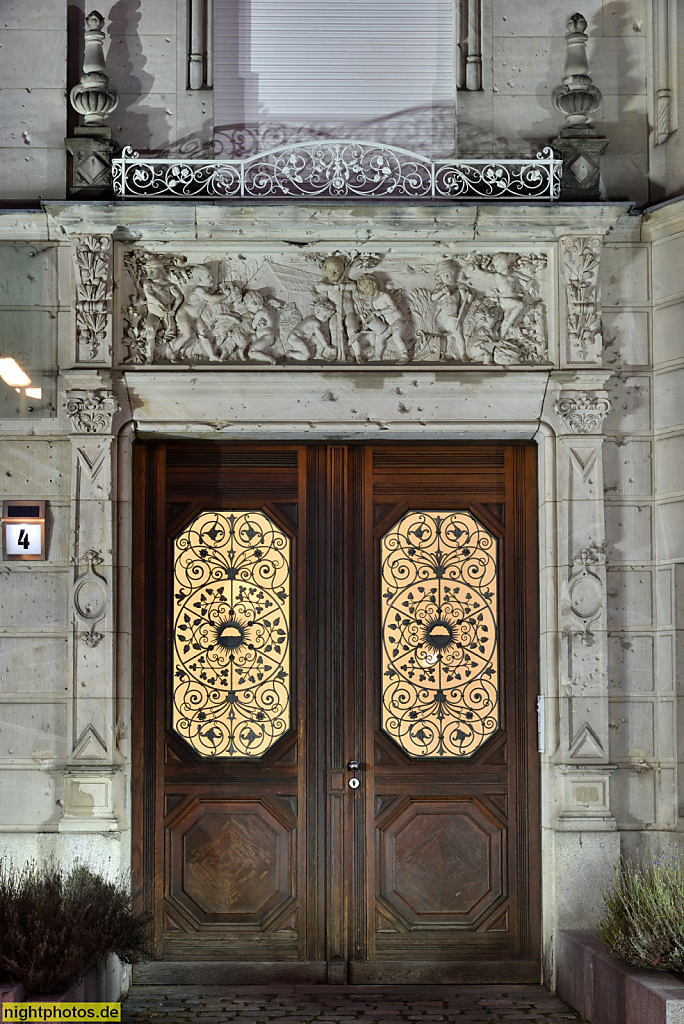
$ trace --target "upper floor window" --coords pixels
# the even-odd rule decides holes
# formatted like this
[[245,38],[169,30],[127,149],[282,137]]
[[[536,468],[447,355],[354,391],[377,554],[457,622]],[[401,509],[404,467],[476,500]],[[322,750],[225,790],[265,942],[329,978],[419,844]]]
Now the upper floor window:
[[383,142],[413,150],[435,158],[454,154],[454,98],[459,76],[458,53],[465,57],[467,12],[473,3],[437,0],[317,0],[214,0],[214,55],[213,70],[215,141],[218,154],[237,156],[289,142],[315,138],[343,138]]

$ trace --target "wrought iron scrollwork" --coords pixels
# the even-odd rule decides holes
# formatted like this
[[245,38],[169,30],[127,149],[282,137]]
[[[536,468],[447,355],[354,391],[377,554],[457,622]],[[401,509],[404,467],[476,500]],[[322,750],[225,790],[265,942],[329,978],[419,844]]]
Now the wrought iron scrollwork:
[[124,147],[121,157],[111,162],[115,195],[125,198],[309,199],[382,198],[413,199],[466,198],[470,199],[531,198],[552,200],[559,197],[562,164],[548,147],[531,159],[431,160],[413,152],[381,143],[323,139],[289,144],[239,159],[175,159],[141,156],[130,147]]
[[381,542],[382,670],[382,727],[411,757],[464,757],[473,754],[499,726],[497,586],[497,540],[467,511],[412,511],[384,535]]
[[219,757],[257,757],[269,749],[290,727],[290,540],[265,514],[255,511],[209,511],[201,513],[174,541],[173,729],[201,755]]

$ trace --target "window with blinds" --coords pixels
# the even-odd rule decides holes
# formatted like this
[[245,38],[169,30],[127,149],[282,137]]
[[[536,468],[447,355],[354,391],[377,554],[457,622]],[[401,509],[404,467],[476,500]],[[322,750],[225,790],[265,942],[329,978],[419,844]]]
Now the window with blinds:
[[214,117],[217,152],[227,156],[241,156],[280,144],[318,138],[347,138],[390,143],[436,158],[454,153],[455,37],[455,0],[317,0],[214,0]]

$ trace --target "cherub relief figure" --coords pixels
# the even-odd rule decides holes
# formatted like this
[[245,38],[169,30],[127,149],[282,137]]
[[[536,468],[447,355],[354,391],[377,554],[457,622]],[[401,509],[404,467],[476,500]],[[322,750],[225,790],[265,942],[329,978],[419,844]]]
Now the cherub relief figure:
[[247,358],[261,362],[275,363],[276,359],[273,353],[276,341],[276,319],[274,311],[268,308],[264,297],[258,290],[248,290],[244,296],[244,304],[251,316],[251,328],[255,335],[254,340],[250,343],[246,353]]
[[178,284],[168,273],[168,260],[152,257],[145,262],[141,283],[141,287],[147,310],[145,325],[145,347],[146,361],[151,364],[154,360],[155,352],[159,340],[170,344],[176,333],[176,314],[184,300],[184,294]]
[[[332,360],[336,355],[336,350],[331,346],[328,324],[336,312],[336,307],[331,301],[320,294],[314,298],[311,305],[312,313],[308,316],[300,319],[292,329],[285,336],[286,355],[299,361],[305,361],[311,359],[319,359]],[[283,318],[281,314],[281,332],[283,324]]]
[[347,361],[349,351],[352,350],[352,342],[359,330],[353,295],[357,285],[346,276],[347,264],[343,256],[333,255],[326,258],[323,263],[325,278],[315,286],[317,292],[335,305],[335,314],[331,321],[331,343],[339,362]]
[[[381,287],[375,275],[368,273],[360,276],[357,281],[357,289],[363,298],[359,303],[359,309],[364,320],[364,331],[370,343],[368,358],[375,361],[379,361],[385,358],[388,344],[392,344],[397,354],[398,361],[404,362],[409,358],[405,333],[408,326],[404,315],[390,295]],[[351,345],[358,359],[361,354],[359,350],[360,334]]]
[[169,343],[171,361],[176,362],[192,356],[195,347],[201,355],[210,360],[218,360],[219,354],[215,346],[211,326],[206,314],[212,307],[224,302],[223,290],[215,291],[213,277],[210,268],[204,265],[197,265],[192,268],[190,278],[190,287],[186,288],[182,304],[177,308],[175,317],[177,334]]
[[509,256],[503,252],[493,254],[473,254],[463,258],[463,268],[461,279],[465,286],[491,298],[498,304],[502,311],[503,317],[500,328],[500,337],[505,338],[508,331],[522,311],[525,305],[526,295],[525,285],[518,275],[511,272]]
[[438,283],[431,296],[435,306],[435,324],[442,337],[440,356],[444,359],[454,359],[461,362],[466,361],[466,345],[462,328],[464,306],[468,298],[468,290],[459,283],[460,268],[454,261],[448,260],[439,265],[435,273]]

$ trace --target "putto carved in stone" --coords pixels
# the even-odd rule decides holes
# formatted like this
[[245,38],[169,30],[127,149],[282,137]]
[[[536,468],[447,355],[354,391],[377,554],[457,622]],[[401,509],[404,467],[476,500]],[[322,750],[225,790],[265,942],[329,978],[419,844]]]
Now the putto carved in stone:
[[75,390],[67,391],[66,411],[71,418],[74,433],[97,434],[105,434],[111,432],[113,416],[119,411],[120,407],[118,402],[110,392],[101,389],[89,391],[83,391]]
[[412,260],[355,251],[279,257],[228,256],[190,265],[185,256],[132,251],[123,256],[130,283],[128,301],[123,311],[125,364],[203,363],[413,363],[538,364],[549,360],[545,299],[547,258],[544,253],[459,253],[437,260],[419,256]]
[[102,360],[107,356],[111,311],[111,239],[107,236],[78,236],[73,239],[73,254],[76,283],[75,317],[76,325],[76,356],[78,361]]
[[568,356],[571,361],[596,363],[601,360],[602,330],[598,281],[599,261],[602,241],[599,236],[562,237],[561,243],[566,282]]
[[555,400],[554,407],[556,412],[569,432],[579,434],[596,434],[602,431],[603,421],[611,409],[611,403],[608,398],[595,392],[581,392],[571,395],[563,395]]

